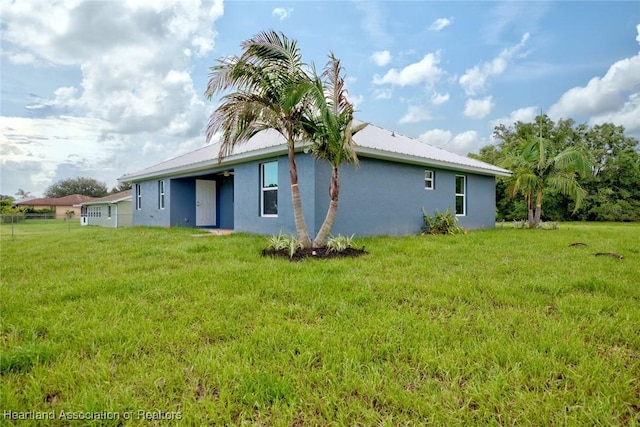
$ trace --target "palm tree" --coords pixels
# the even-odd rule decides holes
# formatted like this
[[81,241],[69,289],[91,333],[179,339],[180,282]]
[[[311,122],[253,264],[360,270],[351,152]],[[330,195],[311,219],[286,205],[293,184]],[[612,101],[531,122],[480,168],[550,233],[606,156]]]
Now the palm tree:
[[539,136],[535,137],[530,136],[524,142],[520,148],[504,159],[503,165],[513,171],[513,175],[509,181],[508,190],[510,197],[514,197],[519,192],[523,194],[528,208],[528,223],[530,228],[536,228],[541,220],[544,191],[547,187],[570,197],[575,203],[574,213],[579,208],[587,193],[580,185],[577,178],[588,174],[591,168],[591,163],[589,155],[579,148],[573,147],[568,148],[556,154],[551,151],[551,145],[548,140]]
[[324,221],[313,242],[313,247],[321,247],[325,246],[333,228],[337,213],[340,187],[339,168],[343,162],[358,164],[353,135],[366,127],[368,123],[353,124],[354,105],[347,100],[347,92],[340,62],[332,53],[328,62],[321,76],[315,76],[310,92],[312,99],[311,107],[312,111],[308,119],[304,122],[307,138],[312,143],[311,150],[315,157],[327,161],[332,168],[329,190],[330,201]]
[[15,194],[17,196],[21,198],[26,198],[30,196],[32,194],[28,191],[26,191],[20,188]]
[[304,70],[300,52],[296,42],[287,38],[284,34],[269,31],[262,32],[241,44],[243,51],[242,55],[219,59],[218,64],[212,67],[205,95],[210,101],[216,93],[229,90],[234,90],[222,96],[220,105],[211,115],[206,131],[206,138],[208,142],[219,131],[222,136],[219,161],[231,153],[236,145],[246,141],[259,132],[268,129],[276,129],[285,139],[287,144],[293,212],[298,238],[304,247],[311,247],[312,243],[304,216],[298,184],[298,175],[295,157],[295,145],[302,136],[302,121],[311,80]]

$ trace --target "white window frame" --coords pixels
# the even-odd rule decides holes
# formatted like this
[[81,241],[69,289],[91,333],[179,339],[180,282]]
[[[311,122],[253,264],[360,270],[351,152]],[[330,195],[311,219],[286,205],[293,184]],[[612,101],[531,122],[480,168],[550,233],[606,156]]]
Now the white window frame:
[[136,206],[136,210],[142,210],[142,202],[141,185],[139,184],[135,184]]
[[159,209],[165,209],[165,180],[159,180],[158,183],[158,205]]
[[276,195],[279,187],[276,174],[276,187],[264,187],[265,178],[264,169],[265,171],[265,166],[275,164],[277,169],[277,161],[272,161],[270,162],[260,163],[259,169],[260,181],[260,217],[278,217],[276,205],[276,214],[268,214],[264,212],[264,204],[265,200],[264,196],[266,191],[276,191]]
[[[456,190],[455,197],[455,216],[466,216],[467,212],[466,200],[467,180],[467,175],[455,175],[455,192]],[[458,205],[458,197],[462,198],[462,213],[458,213],[457,209]],[[458,178],[462,178],[463,185],[462,188],[462,192],[458,192]]]
[[94,218],[101,218],[102,211],[102,207],[100,206],[89,206],[87,209],[87,217]]
[[112,215],[112,207],[111,205],[107,205],[107,215],[108,219],[111,219]]
[[433,190],[435,187],[435,171],[427,169],[425,171],[425,189],[428,190]]

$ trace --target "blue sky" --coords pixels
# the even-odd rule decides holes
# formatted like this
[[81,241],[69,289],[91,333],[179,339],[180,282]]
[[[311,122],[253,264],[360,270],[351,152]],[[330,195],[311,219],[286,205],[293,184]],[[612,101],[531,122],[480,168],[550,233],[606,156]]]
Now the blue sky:
[[463,155],[493,143],[492,132],[495,125],[530,120],[541,111],[555,119],[572,118],[579,123],[593,124],[611,122],[625,126],[627,135],[640,139],[640,3],[631,1],[515,1],[503,2],[481,1],[305,1],[133,0],[86,1],[78,0],[0,0],[2,33],[0,111],[1,194],[15,195],[19,188],[39,197],[50,184],[65,178],[92,177],[115,187],[118,177],[205,145],[205,123],[216,104],[203,98],[208,71],[218,58],[240,53],[239,43],[261,31],[275,29],[298,41],[304,60],[321,69],[331,51],[341,59],[347,75],[350,99],[356,104],[359,118]]

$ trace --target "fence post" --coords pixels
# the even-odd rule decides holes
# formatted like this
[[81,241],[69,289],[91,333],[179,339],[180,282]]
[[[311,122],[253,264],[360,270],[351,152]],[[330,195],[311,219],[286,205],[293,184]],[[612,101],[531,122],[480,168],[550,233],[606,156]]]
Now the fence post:
[[14,237],[14,215],[11,215],[11,235],[13,239]]
[[66,216],[66,220],[68,225],[68,231],[70,234],[70,229],[71,219],[74,214],[74,212],[72,211],[66,211],[65,216]]

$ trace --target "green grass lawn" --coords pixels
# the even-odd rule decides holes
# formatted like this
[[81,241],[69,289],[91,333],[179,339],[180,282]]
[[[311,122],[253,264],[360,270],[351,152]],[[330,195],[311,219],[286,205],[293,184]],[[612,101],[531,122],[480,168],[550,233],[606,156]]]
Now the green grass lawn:
[[[70,232],[64,227],[44,233],[23,233],[12,237],[5,224],[1,228],[0,424],[68,425],[67,416],[120,418],[113,421],[94,421],[94,425],[170,425],[150,418],[180,418],[184,425],[227,424],[302,425],[476,425],[640,425],[640,224],[561,224],[559,230],[518,230],[507,228],[471,232],[466,235],[357,238],[370,254],[357,258],[292,262],[259,256],[267,237],[243,235],[194,237],[195,229],[105,228],[73,226]],[[47,422],[11,420],[16,416],[52,416]],[[617,252],[625,259],[593,256],[597,252]],[[584,247],[569,247],[574,241],[588,244]]]

